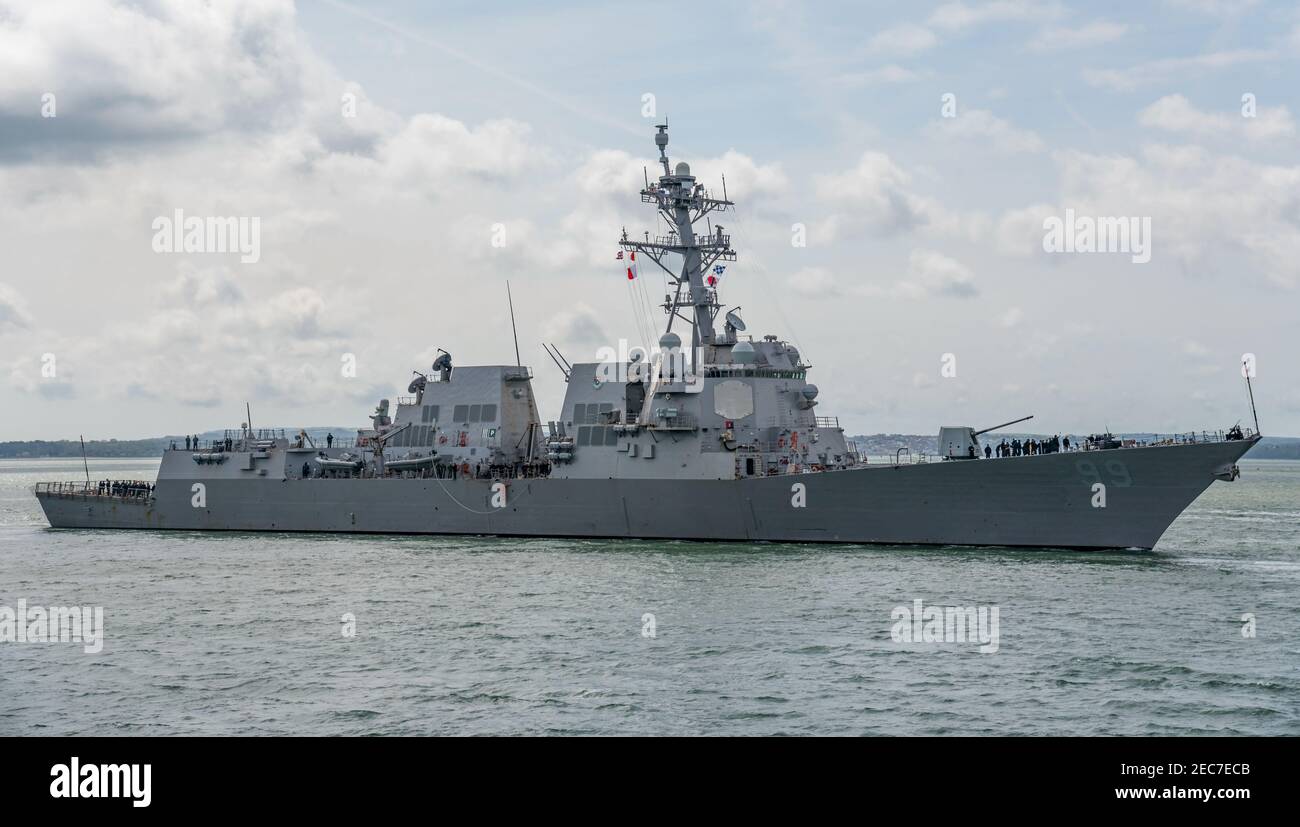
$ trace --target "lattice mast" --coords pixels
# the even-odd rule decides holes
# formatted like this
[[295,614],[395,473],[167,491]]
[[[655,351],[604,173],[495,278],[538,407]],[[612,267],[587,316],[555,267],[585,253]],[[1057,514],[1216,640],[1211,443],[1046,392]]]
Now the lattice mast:
[[[706,276],[718,261],[736,261],[736,255],[722,225],[712,225],[703,235],[697,234],[695,225],[714,211],[723,211],[735,205],[725,197],[716,199],[691,174],[688,163],[680,162],[672,169],[665,149],[669,141],[666,123],[657,126],[655,138],[663,171],[657,183],[649,183],[640,193],[643,203],[655,204],[671,229],[668,235],[651,238],[647,230],[644,241],[631,240],[624,228],[620,244],[623,249],[638,253],[655,262],[673,281],[675,293],[665,297],[664,309],[668,316],[666,331],[671,331],[674,320],[680,318],[692,326],[692,348],[713,344],[716,337],[714,322],[720,309],[715,288],[707,283]],[[676,273],[664,261],[670,253],[681,256],[681,271]]]

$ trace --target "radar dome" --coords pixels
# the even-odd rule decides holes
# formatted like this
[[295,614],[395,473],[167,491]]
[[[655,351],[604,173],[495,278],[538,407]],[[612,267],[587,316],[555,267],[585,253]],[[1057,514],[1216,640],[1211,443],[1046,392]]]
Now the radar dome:
[[752,344],[747,341],[741,341],[732,346],[732,359],[734,363],[741,364],[753,364],[757,358],[757,354]]
[[807,384],[801,389],[801,393],[806,400],[811,401],[817,397],[819,390],[814,384]]
[[681,348],[681,339],[676,333],[668,332],[659,338],[659,345],[662,350],[675,350]]
[[675,168],[677,176],[690,176],[691,173],[689,165],[685,162],[679,162]]

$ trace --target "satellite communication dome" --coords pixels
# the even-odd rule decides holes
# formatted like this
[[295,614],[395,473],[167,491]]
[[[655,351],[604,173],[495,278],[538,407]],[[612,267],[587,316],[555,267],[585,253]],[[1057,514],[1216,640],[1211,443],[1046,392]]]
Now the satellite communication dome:
[[662,350],[675,350],[681,348],[681,339],[676,333],[668,332],[659,338],[659,345]]
[[757,354],[752,344],[747,341],[741,341],[733,345],[731,353],[733,362],[739,364],[753,364],[757,358]]
[[814,384],[806,384],[801,390],[802,395],[806,400],[811,401],[815,399],[819,393],[819,389]]

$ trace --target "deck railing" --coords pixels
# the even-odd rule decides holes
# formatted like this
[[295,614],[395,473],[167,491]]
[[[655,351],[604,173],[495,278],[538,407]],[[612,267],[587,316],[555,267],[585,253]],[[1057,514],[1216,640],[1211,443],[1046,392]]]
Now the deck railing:
[[[1146,447],[1189,444],[1213,443],[1253,438],[1255,435],[1252,429],[1244,429],[1239,436],[1228,437],[1228,432],[1222,430],[1193,432],[1185,432],[1169,434],[1153,434],[1141,439],[1119,436],[1112,437],[1120,442],[1122,447]],[[1081,439],[1083,450],[1099,450],[1098,446],[1087,441],[1087,436]]]
[[72,481],[40,482],[36,483],[33,490],[36,495],[68,497],[90,497],[128,501],[147,500],[153,496],[152,483],[141,480],[116,480],[101,482]]
[[904,450],[893,454],[884,455],[866,454],[860,455],[860,463],[866,465],[899,465],[926,464],[936,457],[922,453],[913,454]]

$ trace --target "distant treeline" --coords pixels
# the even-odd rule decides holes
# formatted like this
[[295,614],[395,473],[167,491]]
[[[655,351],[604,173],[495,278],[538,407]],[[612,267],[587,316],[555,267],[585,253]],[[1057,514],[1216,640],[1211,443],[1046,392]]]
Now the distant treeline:
[[1300,439],[1290,438],[1275,438],[1265,437],[1262,441],[1248,452],[1246,456],[1252,459],[1300,459]]
[[[0,442],[0,458],[80,458],[82,454],[80,441],[63,440],[55,441],[36,440]],[[148,457],[159,456],[171,440],[161,439],[145,439],[141,440],[127,440],[87,441],[85,445],[87,457]]]

